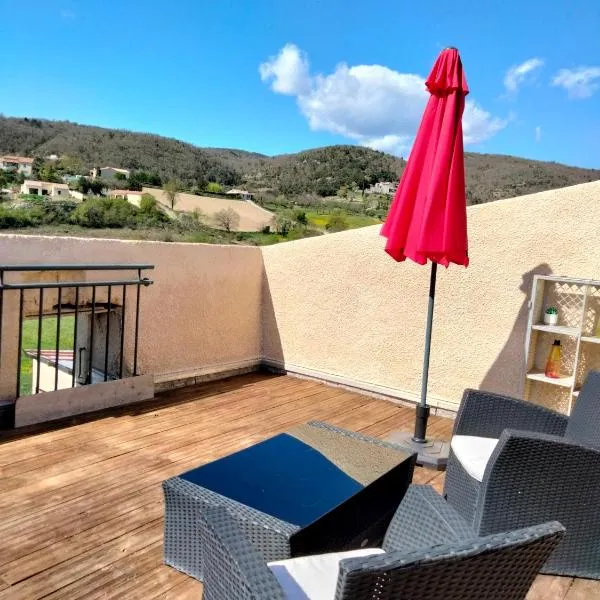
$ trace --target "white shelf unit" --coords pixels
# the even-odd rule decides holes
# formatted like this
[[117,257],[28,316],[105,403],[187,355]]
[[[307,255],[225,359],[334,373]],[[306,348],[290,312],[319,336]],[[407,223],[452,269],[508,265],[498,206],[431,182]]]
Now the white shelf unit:
[[[567,414],[571,411],[587,372],[592,369],[600,369],[600,281],[557,276],[535,275],[533,281],[529,310],[525,355],[525,399]],[[554,339],[560,339],[562,348],[561,367],[561,378],[547,378],[544,373],[545,363]],[[558,325],[548,325],[543,323],[544,312],[550,305],[558,309]]]

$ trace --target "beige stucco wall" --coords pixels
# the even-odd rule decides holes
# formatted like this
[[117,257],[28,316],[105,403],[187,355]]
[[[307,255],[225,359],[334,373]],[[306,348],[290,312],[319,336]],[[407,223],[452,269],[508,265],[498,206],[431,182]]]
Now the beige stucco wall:
[[[268,359],[296,371],[351,383],[393,396],[416,400],[419,393],[429,269],[409,262],[397,263],[384,253],[384,241],[377,226],[263,248],[265,279],[263,314],[263,352]],[[457,407],[464,387],[481,387],[509,394],[521,395],[528,296],[533,272],[600,279],[600,182],[596,182],[468,208],[471,267],[439,269],[430,376],[430,402],[447,408]]]
[[[144,273],[156,282],[141,291],[139,370],[143,374],[152,373],[157,382],[206,374],[254,365],[260,360],[260,312],[262,264],[260,249],[246,246],[228,246],[36,236],[0,235],[0,254],[2,263],[153,263],[156,269]],[[7,291],[5,301],[2,365],[10,374],[15,371],[11,343],[16,347],[16,331],[13,326],[18,316],[17,294]],[[135,291],[133,287],[128,294],[128,319],[133,317]],[[0,397],[9,397],[14,390],[4,388],[0,380]],[[87,272],[88,279],[106,276],[95,272]],[[47,302],[51,302],[52,294],[48,292],[45,296]],[[119,276],[113,271],[109,276]]]
[[[3,263],[142,262],[157,265],[150,275],[156,284],[142,290],[139,371],[161,382],[184,379],[257,365],[262,358],[295,372],[316,376],[403,399],[416,400],[419,392],[429,269],[407,262],[399,265],[385,254],[377,226],[266,247],[227,246],[33,236],[0,235],[0,254]],[[471,267],[439,269],[430,379],[431,403],[455,409],[465,386],[480,387],[516,395],[521,394],[528,295],[533,273],[550,274],[600,279],[600,251],[597,244],[600,227],[600,181],[573,187],[469,208]],[[2,372],[14,372],[9,357],[11,340],[16,344],[16,331],[9,328],[19,305],[8,292],[5,299]],[[0,376],[0,399],[9,393]],[[29,313],[37,309],[28,300],[25,307]],[[98,273],[88,272],[77,277],[98,277]],[[45,302],[55,301],[49,291]]]

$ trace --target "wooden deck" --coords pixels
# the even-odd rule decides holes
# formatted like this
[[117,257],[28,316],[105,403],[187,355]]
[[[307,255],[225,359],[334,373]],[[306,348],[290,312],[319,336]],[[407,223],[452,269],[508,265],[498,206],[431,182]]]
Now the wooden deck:
[[[122,409],[76,425],[9,439],[0,445],[0,600],[63,599],[200,598],[201,584],[162,564],[162,480],[244,447],[295,424],[316,419],[384,438],[393,429],[411,428],[414,411],[316,382],[287,377],[253,374],[160,395],[157,400],[134,409]],[[600,597],[600,582],[553,577],[539,577],[529,596],[531,600],[575,600]],[[418,468],[414,481],[431,484],[441,492],[444,475]],[[448,438],[453,424],[450,420],[432,417],[429,433]]]

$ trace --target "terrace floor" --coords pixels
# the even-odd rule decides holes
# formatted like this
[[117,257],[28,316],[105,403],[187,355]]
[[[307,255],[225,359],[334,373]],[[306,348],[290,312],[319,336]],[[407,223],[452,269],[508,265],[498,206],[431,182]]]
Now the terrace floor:
[[[161,394],[155,401],[133,408],[116,410],[72,426],[11,437],[0,444],[0,600],[126,598],[199,599],[202,585],[162,564],[162,480],[244,447],[300,422],[317,419],[384,438],[391,430],[411,428],[414,410],[320,383],[283,376],[253,374]],[[575,600],[600,597],[600,582],[540,576],[528,598],[532,600]],[[430,484],[441,492],[444,474],[417,468],[414,481]],[[449,438],[453,421],[432,416],[429,433]]]

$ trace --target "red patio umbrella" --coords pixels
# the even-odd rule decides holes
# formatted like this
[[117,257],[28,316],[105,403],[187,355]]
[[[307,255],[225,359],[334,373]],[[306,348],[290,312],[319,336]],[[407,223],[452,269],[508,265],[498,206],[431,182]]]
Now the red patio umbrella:
[[429,408],[426,397],[429,365],[429,359],[437,267],[438,263],[446,267],[451,263],[468,266],[468,253],[462,119],[468,88],[459,53],[456,48],[446,48],[439,55],[426,82],[430,96],[408,162],[381,233],[387,238],[385,251],[397,261],[403,261],[408,258],[422,265],[432,261],[421,395],[412,441],[419,451],[419,462],[445,466],[438,446],[433,450],[434,458],[428,456],[425,448],[433,446],[425,439]]

